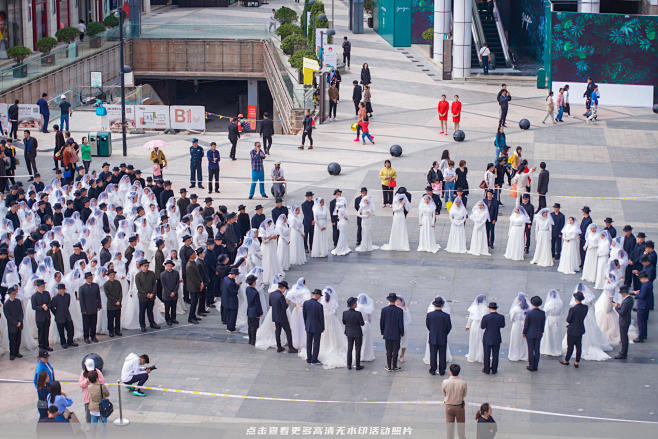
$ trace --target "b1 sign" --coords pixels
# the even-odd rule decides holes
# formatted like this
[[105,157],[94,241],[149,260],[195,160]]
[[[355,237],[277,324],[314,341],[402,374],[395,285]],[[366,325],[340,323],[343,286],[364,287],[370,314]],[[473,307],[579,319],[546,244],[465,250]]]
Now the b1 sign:
[[205,106],[170,106],[170,124],[172,129],[181,129],[205,131]]

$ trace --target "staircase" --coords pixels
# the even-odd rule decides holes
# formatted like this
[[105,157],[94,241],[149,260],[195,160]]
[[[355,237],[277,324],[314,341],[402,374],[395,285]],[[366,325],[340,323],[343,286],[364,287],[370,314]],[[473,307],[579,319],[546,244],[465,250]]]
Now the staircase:
[[[501,68],[506,67],[508,64],[505,57],[505,53],[503,49],[496,21],[491,18],[486,8],[486,2],[477,3],[477,10],[479,17],[479,21],[481,25],[481,30],[484,37],[484,42],[486,42],[495,60],[495,68]],[[472,66],[479,66],[480,64],[477,51],[479,50],[474,41],[471,47]],[[490,59],[490,68],[492,68],[492,63]]]

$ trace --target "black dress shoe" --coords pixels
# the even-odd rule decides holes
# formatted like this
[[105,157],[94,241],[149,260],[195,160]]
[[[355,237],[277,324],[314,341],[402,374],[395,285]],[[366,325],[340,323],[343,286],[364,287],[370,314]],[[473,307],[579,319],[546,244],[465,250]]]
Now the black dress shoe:
[[632,341],[635,343],[643,343],[644,341],[643,339],[637,338]]
[[68,347],[68,345],[66,344],[64,344],[60,346],[64,349],[67,349]]
[[199,322],[197,320],[193,319],[188,319],[188,323],[195,324],[199,324]]
[[143,333],[147,332],[147,329],[145,327],[141,327],[141,332]]
[[92,340],[92,342],[97,343],[99,342],[97,338],[95,337],[93,337]]
[[79,346],[78,343],[72,342],[74,343],[69,343],[68,346],[71,347],[77,347]]
[[277,347],[277,352],[279,352],[279,353],[284,351],[285,349],[283,347],[279,347],[278,349]]
[[364,369],[364,366],[360,365],[357,365],[356,368],[357,371],[360,370]]
[[483,368],[482,371],[484,374],[490,374],[490,372]]
[[289,348],[288,351],[290,353],[298,353],[298,350],[294,348]]
[[429,374],[434,375],[436,375],[436,371],[430,370],[429,369]]
[[16,357],[14,355],[10,355],[10,361],[13,361]]
[[441,372],[439,372],[440,377],[441,376],[444,376],[445,375],[445,371]]
[[118,331],[115,331],[115,335],[118,336],[122,336],[122,332]]
[[168,321],[166,322],[167,326],[171,326],[174,324],[170,321]]
[[204,186],[200,184],[198,186],[199,189],[204,189]]
[[19,358],[23,358],[23,355],[19,353],[18,353],[14,355],[16,356],[14,357]]
[[107,335],[109,335],[109,337],[113,338],[115,334],[113,333],[115,332],[111,332]]
[[175,320],[170,321],[174,324],[179,324],[179,322],[178,321],[174,319]]
[[615,356],[614,359],[627,359],[627,357],[620,354],[619,354]]
[[351,367],[353,366],[349,365],[347,366],[348,370],[351,370],[353,368]]
[[156,324],[152,324],[149,326],[153,329],[161,329],[161,326]]
[[50,352],[54,351],[53,350],[53,348],[49,346],[44,349]]
[[529,366],[528,366],[525,368],[529,371],[536,371],[536,369],[534,369]]

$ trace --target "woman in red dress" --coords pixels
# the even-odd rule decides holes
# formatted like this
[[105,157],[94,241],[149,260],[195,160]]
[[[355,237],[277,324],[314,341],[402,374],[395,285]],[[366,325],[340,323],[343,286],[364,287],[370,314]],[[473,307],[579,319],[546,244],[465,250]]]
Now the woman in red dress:
[[459,125],[460,121],[462,104],[459,100],[459,96],[455,94],[454,99],[454,100],[451,105],[451,112],[453,116],[454,130],[455,131],[459,130]]
[[448,114],[450,105],[446,98],[445,94],[441,96],[441,99],[438,104],[438,110],[439,118],[441,126],[441,134],[447,135],[447,129],[448,131],[447,124]]

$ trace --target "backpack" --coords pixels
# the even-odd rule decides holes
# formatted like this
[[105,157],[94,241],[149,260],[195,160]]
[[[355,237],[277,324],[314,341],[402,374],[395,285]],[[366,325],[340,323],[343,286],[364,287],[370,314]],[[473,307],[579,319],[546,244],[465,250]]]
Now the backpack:
[[[101,399],[100,403],[99,404],[99,412],[102,417],[108,418],[113,412],[113,406],[112,402],[108,399]],[[102,390],[103,386],[101,383],[101,396],[102,394]]]

